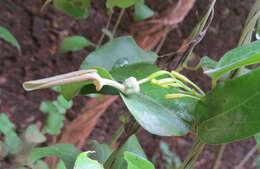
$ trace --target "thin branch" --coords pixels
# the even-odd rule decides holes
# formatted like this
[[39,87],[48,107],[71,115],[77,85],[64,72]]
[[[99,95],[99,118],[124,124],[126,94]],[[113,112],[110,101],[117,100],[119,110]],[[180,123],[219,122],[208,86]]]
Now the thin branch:
[[221,160],[223,155],[224,149],[225,151],[226,144],[222,145],[221,145],[218,153],[214,164],[213,169],[218,169],[221,163]]
[[113,29],[112,34],[114,36],[120,23],[120,22],[125,11],[125,9],[124,7],[121,11],[116,23]]
[[238,165],[233,168],[235,169],[239,169],[243,167],[245,165],[252,155],[254,155],[254,154],[258,149],[258,145],[255,145],[248,153],[244,158],[242,161],[241,159],[241,161]]
[[[97,48],[99,48],[101,45],[103,41],[105,36],[105,32],[102,32],[102,34],[98,42]],[[105,28],[106,29],[108,30],[111,23],[112,18],[112,14],[113,13],[109,14],[109,17],[106,25]]]

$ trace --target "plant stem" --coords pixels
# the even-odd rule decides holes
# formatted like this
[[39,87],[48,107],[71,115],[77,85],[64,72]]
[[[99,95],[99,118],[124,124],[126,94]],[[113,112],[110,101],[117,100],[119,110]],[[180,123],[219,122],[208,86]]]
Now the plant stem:
[[119,128],[118,129],[112,139],[108,145],[111,149],[112,149],[114,145],[120,137],[122,134],[124,130],[124,125],[123,125]]
[[196,136],[195,139],[194,143],[188,155],[183,162],[180,168],[178,169],[192,169],[194,168],[194,164],[200,153],[203,149],[205,145],[205,143],[204,143],[200,140],[198,136]]
[[[113,14],[111,13],[109,13],[109,15],[107,23],[105,27],[105,29],[107,29],[108,30],[111,23],[112,17]],[[97,48],[99,48],[101,45],[103,41],[105,36],[105,32],[102,32],[102,34],[98,42]]]
[[113,29],[112,34],[114,36],[116,32],[120,22],[125,11],[125,8],[123,8],[120,13],[115,25]]
[[218,169],[223,155],[224,149],[225,151],[226,144],[222,145],[221,146],[218,153],[214,164],[213,169]]
[[[56,163],[57,158],[56,157],[52,157],[51,165],[51,169],[55,169]],[[52,137],[52,145],[56,144],[57,140],[57,136],[56,135]]]
[[246,164],[246,163],[250,158],[258,149],[258,145],[255,145],[248,153],[244,158],[242,161],[241,159],[241,161],[238,165],[233,168],[235,169],[239,169]]

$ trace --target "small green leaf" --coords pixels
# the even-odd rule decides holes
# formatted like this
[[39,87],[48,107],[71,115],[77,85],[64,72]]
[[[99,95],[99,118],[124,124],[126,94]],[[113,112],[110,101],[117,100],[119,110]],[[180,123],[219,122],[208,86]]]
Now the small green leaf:
[[45,137],[40,131],[37,126],[33,125],[29,125],[27,128],[25,133],[25,137],[28,142],[35,143],[40,143],[45,142],[46,138]]
[[91,46],[96,47],[96,45],[91,42],[84,37],[82,36],[70,36],[72,37],[68,37],[63,40],[61,44],[60,49],[61,52],[78,51],[85,48],[86,47]]
[[106,3],[106,7],[113,11],[113,8],[116,7],[123,8],[127,8],[133,5],[134,5],[136,0],[107,0]]
[[54,0],[53,5],[54,3],[54,7],[60,10],[69,15],[78,19],[84,19],[88,17],[88,13],[86,9],[84,9],[90,5],[88,0],[69,0],[71,1],[65,0]]
[[125,160],[127,161],[128,165],[127,169],[155,169],[154,165],[149,161],[141,157],[136,154],[129,152],[125,152],[124,155]]
[[16,133],[13,129],[13,125],[14,126],[9,120],[8,117],[4,114],[0,113],[0,133],[3,133],[6,137],[6,144],[8,149],[8,153],[14,155],[12,154],[16,154],[22,150],[22,140],[18,137]]
[[74,169],[104,169],[102,165],[103,164],[101,164],[97,161],[96,160],[92,160],[92,159],[88,157],[88,154],[91,152],[84,152],[80,154],[79,155],[75,163]]
[[63,126],[63,122],[65,119],[64,115],[61,114],[56,112],[49,112],[46,124],[46,128],[48,133],[52,135],[56,135],[60,134],[60,131]]
[[260,119],[260,107],[259,103],[260,97],[260,67],[244,75],[239,77],[232,80],[227,80],[223,82],[218,85],[201,100],[196,106],[196,110],[193,114],[198,117],[196,117],[198,126],[198,134],[201,139],[205,142],[209,144],[222,144],[231,142],[243,139],[256,134],[260,132],[260,125],[259,127]]
[[73,103],[72,101],[68,101],[61,95],[59,95],[57,99],[57,100],[60,105],[66,109],[70,109],[72,107]]
[[64,162],[63,162],[61,159],[57,165],[57,169],[67,169]]
[[215,82],[222,76],[228,72],[244,66],[245,66],[258,63],[260,62],[260,41],[256,41],[249,44],[245,45],[241,47],[236,48],[228,52],[223,56],[214,69],[210,69],[203,72],[207,74],[213,79],[214,83]]
[[[129,36],[123,36],[125,37],[120,37],[108,42],[93,52],[89,54],[85,60],[83,62],[81,66],[81,69],[85,69],[91,67],[101,67],[108,71],[109,73],[112,69],[114,71],[119,68],[123,67],[129,64],[132,64],[142,62],[152,63],[156,60],[157,56],[156,54],[152,52],[148,52],[144,51],[140,48],[138,46],[134,40],[133,37]],[[104,63],[104,59],[106,60]]]
[[127,152],[131,152],[135,154],[144,159],[147,159],[145,153],[144,153],[142,148],[135,135],[132,135],[128,140],[123,146],[121,150],[120,150],[112,167],[112,169],[123,169],[127,168],[127,162],[124,158],[124,154],[127,150]]
[[113,151],[105,144],[100,144],[96,141],[94,140],[89,141],[90,144],[93,144],[93,151],[94,151],[96,152],[92,153],[89,155],[90,157],[91,158],[98,161],[99,163],[104,164]]
[[61,144],[56,144],[51,146],[38,148],[33,149],[30,153],[28,157],[28,160],[30,164],[32,164],[36,161],[44,157],[52,156],[61,158],[64,162],[67,168],[68,169],[73,169],[73,167],[77,157],[80,153],[80,151],[76,149],[73,145],[65,143],[59,143]]
[[0,27],[0,38],[4,39],[6,41],[17,48],[19,53],[20,56],[21,54],[21,48],[18,42],[12,34],[5,28],[1,26]]
[[257,142],[259,151],[260,151],[260,133],[258,133],[254,136],[256,141]]
[[32,169],[49,169],[48,165],[43,161],[42,160],[38,160],[36,163],[36,165],[35,163]]
[[136,2],[135,5],[135,11],[134,18],[137,22],[138,21],[144,20],[153,16],[154,14],[154,12],[147,6],[142,2]]

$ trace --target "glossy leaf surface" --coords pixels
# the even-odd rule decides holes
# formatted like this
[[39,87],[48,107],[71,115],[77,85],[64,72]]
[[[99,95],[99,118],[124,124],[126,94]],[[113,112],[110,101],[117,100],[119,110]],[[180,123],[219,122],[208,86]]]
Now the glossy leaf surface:
[[74,169],[104,169],[102,165],[103,164],[101,164],[97,161],[96,160],[92,160],[92,159],[88,157],[89,152],[82,152],[84,153],[80,153],[75,163]]
[[78,51],[85,48],[86,47],[91,46],[95,46],[93,47],[97,46],[91,42],[84,37],[82,36],[72,36],[65,38],[62,42],[60,48],[61,53],[62,52],[77,51]]
[[80,151],[76,149],[73,145],[65,143],[61,143],[50,146],[38,148],[33,149],[30,153],[28,159],[30,163],[33,163],[41,158],[50,156],[57,157],[61,158],[64,162],[67,168],[68,169],[73,169],[73,167],[77,157],[80,153]]
[[212,77],[215,82],[217,80],[226,73],[232,70],[245,66],[258,63],[260,62],[260,41],[256,41],[249,44],[245,45],[241,47],[236,48],[226,53],[217,64],[215,69],[206,70],[204,73],[205,73]]
[[1,26],[0,27],[0,38],[4,39],[6,41],[17,48],[19,53],[20,55],[21,53],[21,48],[18,42],[14,36],[5,28]]
[[[150,133],[162,136],[181,135],[186,135],[189,131],[189,124],[191,125],[193,119],[190,113],[194,109],[196,101],[192,99],[188,98],[177,99],[173,100],[166,100],[165,95],[170,93],[174,93],[177,91],[173,89],[164,89],[150,84],[150,83],[146,83],[141,85],[141,93],[137,94],[127,95],[121,94],[121,96],[126,105],[139,124]],[[151,74],[155,72],[161,70],[153,64],[139,63],[141,64],[134,64],[130,66],[123,68],[119,69],[115,72],[111,72],[112,76],[119,81],[125,79],[126,77],[133,76],[139,80],[145,78]]]
[[154,165],[149,161],[133,153],[129,152],[125,152],[124,155],[125,160],[127,161],[128,165],[127,169],[155,169]]
[[82,62],[81,69],[85,69],[91,67],[101,67],[108,71],[109,72],[125,66],[131,64],[142,62],[154,63],[155,59],[156,61],[157,56],[156,54],[152,52],[148,52],[144,51],[140,48],[138,46],[134,40],[133,37],[129,36],[123,36],[125,37],[120,37],[110,41],[98,49],[88,55],[86,59]]
[[205,142],[209,144],[222,144],[231,142],[243,139],[256,134],[260,131],[260,125],[259,127],[260,120],[260,107],[259,103],[260,97],[260,68],[258,68],[244,75],[232,80],[227,80],[221,83],[215,87],[212,91],[208,93],[206,97],[202,99],[202,101],[197,104],[195,114],[193,115],[197,116],[199,126],[198,127],[198,134],[201,139]]

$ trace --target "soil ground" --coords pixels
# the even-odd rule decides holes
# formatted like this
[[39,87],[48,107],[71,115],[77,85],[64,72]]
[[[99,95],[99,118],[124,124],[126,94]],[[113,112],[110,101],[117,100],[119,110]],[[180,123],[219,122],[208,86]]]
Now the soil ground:
[[[93,42],[97,42],[101,34],[101,30],[107,19],[105,5],[105,0],[95,1],[90,11],[90,16],[85,20],[76,20],[56,10],[50,5],[42,12],[38,12],[43,2],[39,0],[0,0],[0,25],[10,30],[20,43],[23,51],[21,56],[18,55],[16,49],[4,42],[0,40],[0,112],[7,114],[11,121],[15,123],[16,130],[19,134],[25,129],[28,124],[35,123],[40,127],[44,121],[46,116],[39,111],[39,105],[44,100],[55,100],[57,95],[54,91],[47,90],[32,92],[25,92],[22,87],[22,82],[76,70],[85,57],[94,49],[88,48],[79,52],[67,53],[61,53],[57,51],[61,40],[68,35],[83,35]],[[207,56],[217,60],[226,52],[235,47],[241,34],[244,22],[252,4],[253,0],[218,0],[216,6],[215,17],[204,39],[196,48],[192,64],[198,63],[200,57]],[[192,144],[193,135],[188,135],[184,137],[160,137],[150,134],[143,130],[140,130],[137,135],[150,160],[155,156],[159,156],[159,163],[156,168],[162,168],[162,158],[159,143],[162,139],[170,145],[170,149],[183,159],[187,154]],[[199,17],[208,2],[204,0],[197,0],[196,4],[184,21],[173,31],[168,36],[164,46],[161,51],[161,55],[178,49],[183,39],[187,38],[194,26],[199,21]],[[91,135],[89,139],[96,139],[101,142],[107,142],[118,127],[120,123],[118,117],[127,109],[119,98],[108,109],[101,117]],[[221,169],[231,169],[241,161],[245,155],[255,144],[253,137],[248,139],[227,145],[221,164]],[[218,146],[207,146],[201,154],[196,164],[196,169],[211,169],[218,150]],[[195,74],[188,71],[184,72],[194,81],[207,92],[210,88],[207,77],[199,70]],[[77,97],[74,101],[74,105],[67,115],[67,123],[75,118],[83,105],[88,99],[85,97]],[[119,28],[119,32],[125,34],[129,32],[129,25],[133,24],[132,13],[132,9],[126,11]],[[158,12],[162,11],[169,5],[169,1],[163,0],[146,0],[147,4],[154,10]],[[244,168],[248,169],[253,168],[254,163],[252,157]],[[169,67],[168,63],[160,61],[159,65],[162,67]],[[114,18],[112,25],[116,22]]]

